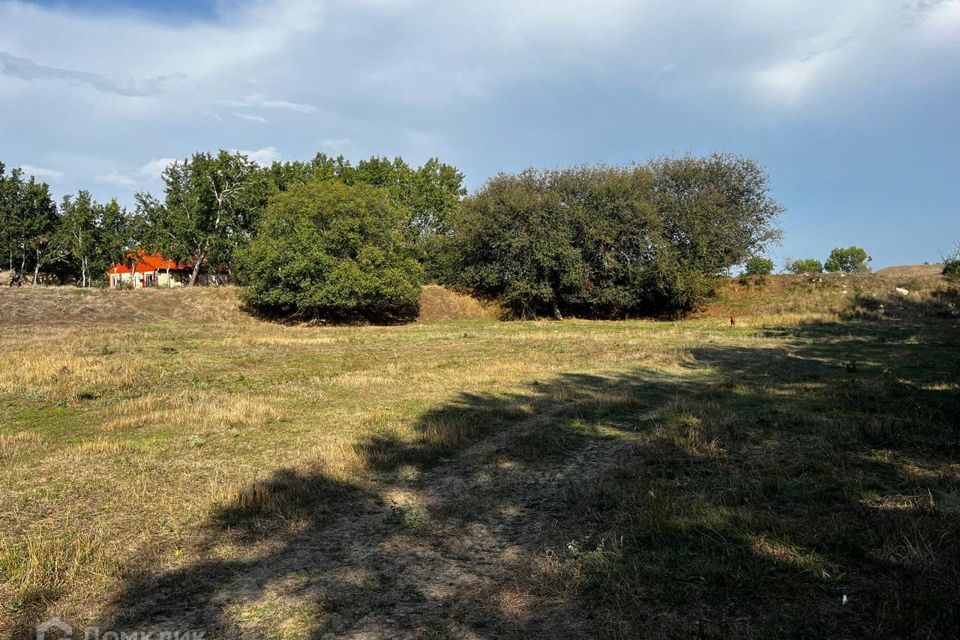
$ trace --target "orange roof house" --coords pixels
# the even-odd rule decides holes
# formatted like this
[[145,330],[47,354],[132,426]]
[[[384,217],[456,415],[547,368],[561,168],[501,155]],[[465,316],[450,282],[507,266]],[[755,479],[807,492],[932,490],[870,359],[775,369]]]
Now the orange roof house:
[[[114,288],[145,288],[162,287],[166,288],[181,287],[188,284],[192,268],[191,264],[169,259],[159,254],[150,254],[142,252],[128,254],[126,262],[112,264],[107,273],[109,287]],[[196,284],[218,286],[227,283],[227,275],[222,273],[200,273]]]

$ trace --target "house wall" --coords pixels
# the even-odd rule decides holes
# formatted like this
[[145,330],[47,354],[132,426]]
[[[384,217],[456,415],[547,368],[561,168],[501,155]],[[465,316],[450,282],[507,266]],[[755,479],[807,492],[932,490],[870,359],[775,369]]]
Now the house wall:
[[168,274],[164,271],[159,271],[157,279],[157,286],[163,288],[171,288],[184,287],[185,282],[181,274],[174,272]]
[[[131,273],[121,273],[117,274],[109,273],[109,283],[111,288],[129,287],[131,280]],[[140,288],[139,285],[134,288]],[[138,274],[136,275],[140,276],[143,274]]]
[[[132,288],[137,289],[144,288],[144,283],[148,273],[152,279],[152,287],[167,288],[178,288],[186,286],[189,281],[189,273],[174,271],[168,275],[165,270],[155,272],[137,273]],[[198,275],[197,284],[201,286],[224,286],[229,284],[227,274],[202,274]],[[131,278],[131,273],[108,273],[108,281],[110,288],[130,288]]]
[[[131,281],[131,273],[125,273],[113,274],[108,274],[110,287],[113,288],[121,288],[119,287],[129,288]],[[139,289],[144,288],[145,279],[147,279],[148,273],[138,272],[133,280],[133,289]],[[149,272],[149,275],[153,279],[152,286],[156,286],[156,276],[155,272]]]

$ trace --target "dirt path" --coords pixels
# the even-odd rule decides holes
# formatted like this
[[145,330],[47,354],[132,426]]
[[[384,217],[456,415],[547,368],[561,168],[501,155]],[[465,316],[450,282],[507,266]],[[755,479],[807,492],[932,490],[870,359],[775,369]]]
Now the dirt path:
[[532,581],[531,570],[546,540],[554,540],[564,517],[559,496],[571,483],[588,482],[611,466],[630,446],[630,438],[593,438],[568,455],[527,462],[513,462],[497,452],[510,451],[511,443],[576,412],[578,402],[560,403],[468,447],[453,458],[423,472],[401,468],[378,476],[371,484],[376,490],[340,512],[315,519],[295,535],[255,543],[248,548],[249,560],[215,560],[161,577],[153,577],[131,588],[117,607],[122,611],[113,624],[137,630],[208,629],[207,637],[260,637],[260,630],[288,629],[293,637],[303,637],[298,631],[311,630],[310,637],[385,638],[442,637],[514,637],[537,636],[591,637],[588,612],[576,611],[560,597],[545,595]]

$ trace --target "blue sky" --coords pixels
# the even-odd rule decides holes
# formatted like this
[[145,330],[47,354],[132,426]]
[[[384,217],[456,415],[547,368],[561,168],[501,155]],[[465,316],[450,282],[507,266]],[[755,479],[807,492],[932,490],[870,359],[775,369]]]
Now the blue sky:
[[434,155],[463,169],[472,190],[496,172],[593,162],[626,163],[664,154],[728,151],[752,157],[768,168],[775,196],[785,205],[783,244],[770,252],[775,258],[825,256],[833,246],[860,244],[870,251],[877,266],[937,260],[960,242],[960,0],[592,0],[491,0],[472,2],[413,0],[225,0],[157,2],[142,0],[0,1],[0,160],[46,179],[58,195],[86,188],[103,200],[115,195],[128,204],[137,190],[160,191],[159,172],[171,159],[218,147],[246,151],[256,160],[307,159],[319,151],[359,159],[374,154],[401,155],[416,164]]

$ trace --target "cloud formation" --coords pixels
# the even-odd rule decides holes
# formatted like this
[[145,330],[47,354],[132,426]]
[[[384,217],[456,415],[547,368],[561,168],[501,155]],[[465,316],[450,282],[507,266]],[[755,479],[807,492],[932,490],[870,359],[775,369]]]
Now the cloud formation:
[[[157,169],[142,170],[158,158],[184,157],[195,151],[234,148],[281,150],[285,158],[310,158],[315,152],[402,155],[416,163],[437,154],[462,166],[472,187],[497,170],[592,161],[623,162],[671,152],[727,150],[753,155],[784,175],[805,157],[822,167],[825,181],[833,173],[808,143],[820,139],[835,162],[871,145],[882,133],[905,136],[902,146],[909,153],[927,133],[912,129],[917,121],[941,131],[923,148],[931,156],[942,139],[959,136],[946,115],[933,118],[927,113],[960,94],[960,0],[750,0],[669,2],[654,0],[489,0],[479,3],[432,0],[235,0],[214,5],[214,14],[203,19],[167,20],[130,12],[79,13],[65,3],[45,7],[23,1],[0,0],[0,135],[7,164],[30,161],[64,172],[57,188],[98,187],[102,198],[112,189],[156,188]],[[886,156],[874,150],[868,161],[876,163]]]
[[175,81],[185,79],[185,75],[180,73],[139,80],[131,79],[119,80],[95,73],[73,70],[38,64],[31,60],[0,52],[0,73],[24,80],[56,80],[65,81],[71,84],[84,84],[99,90],[124,96],[142,96],[153,95],[162,91],[163,87]]
[[223,100],[222,104],[233,107],[285,110],[297,113],[309,114],[317,111],[316,106],[284,100],[272,99],[267,98],[260,94],[252,94],[240,100]]
[[41,180],[52,181],[60,181],[64,176],[64,172],[48,168],[40,167],[28,164],[21,164],[19,167],[23,173],[29,176],[33,176]]

